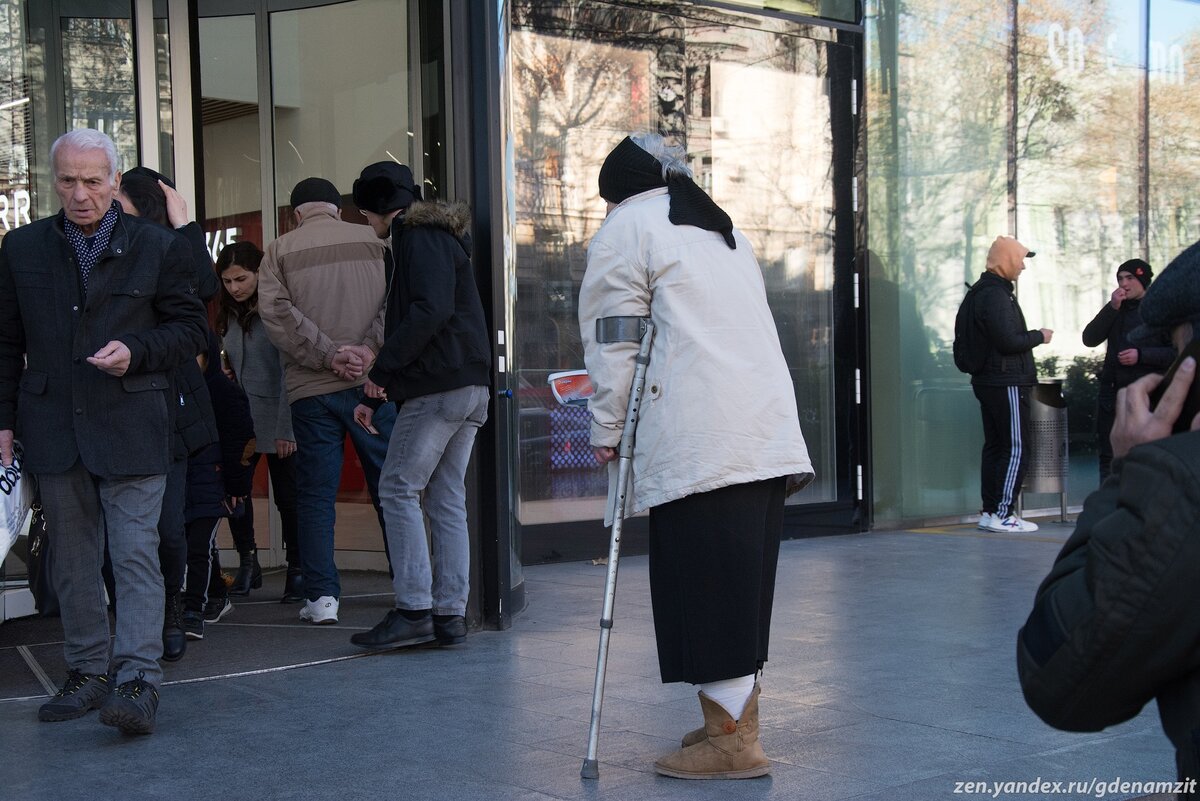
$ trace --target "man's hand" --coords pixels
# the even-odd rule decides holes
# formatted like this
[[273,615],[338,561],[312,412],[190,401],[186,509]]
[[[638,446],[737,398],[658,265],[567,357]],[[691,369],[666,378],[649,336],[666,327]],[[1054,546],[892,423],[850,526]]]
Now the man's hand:
[[365,430],[374,435],[378,435],[379,431],[372,425],[374,410],[364,404],[360,404],[355,407],[353,414],[353,419]]
[[88,362],[108,374],[118,377],[123,376],[129,369],[131,357],[131,353],[128,347],[118,340],[112,340],[91,356],[87,358]]
[[364,372],[368,371],[373,364],[376,356],[375,352],[369,347],[365,345],[344,345],[339,348],[339,352],[346,351],[356,354],[363,365]]
[[1137,364],[1139,360],[1139,352],[1137,348],[1129,348],[1119,352],[1117,356],[1119,363],[1124,366],[1132,366]]
[[[1115,421],[1110,436],[1114,459],[1123,457],[1135,446],[1160,439],[1170,435],[1195,376],[1196,362],[1194,358],[1188,357],[1182,362],[1154,410],[1150,410],[1150,394],[1163,380],[1162,376],[1155,374],[1145,376],[1119,391],[1117,397]],[[1191,430],[1197,430],[1200,418],[1200,413],[1191,422]]]
[[157,181],[165,194],[167,218],[172,228],[181,228],[189,222],[186,201],[178,191],[161,181]]
[[387,400],[387,393],[385,388],[379,385],[375,384],[369,377],[364,384],[364,391],[367,397],[374,399],[378,399]]
[[295,453],[297,448],[295,441],[280,439],[275,439],[275,449],[276,455],[280,458],[287,458]]
[[609,447],[601,446],[593,448],[594,454],[597,460],[602,464],[608,463],[618,458],[618,453],[616,449]]
[[1123,301],[1126,297],[1126,291],[1119,287],[1112,292],[1110,304],[1114,310],[1119,309]]
[[14,434],[13,430],[0,430],[0,465],[7,467],[12,466],[14,455]]
[[1047,328],[1043,328],[1039,330],[1043,336],[1043,344],[1050,344],[1054,331]]
[[332,371],[340,378],[347,381],[357,381],[365,372],[365,366],[360,356],[346,346],[342,346],[335,354],[332,360],[331,367]]

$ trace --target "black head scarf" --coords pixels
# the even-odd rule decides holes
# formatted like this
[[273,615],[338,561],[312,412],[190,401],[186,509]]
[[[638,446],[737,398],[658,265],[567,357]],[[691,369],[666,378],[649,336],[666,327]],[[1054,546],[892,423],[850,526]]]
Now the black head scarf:
[[599,191],[602,198],[613,203],[619,203],[634,195],[657,188],[667,187],[670,200],[669,222],[676,225],[689,225],[720,233],[731,249],[736,249],[731,218],[687,175],[672,175],[669,180],[663,178],[662,164],[627,136],[606,157],[599,174]]

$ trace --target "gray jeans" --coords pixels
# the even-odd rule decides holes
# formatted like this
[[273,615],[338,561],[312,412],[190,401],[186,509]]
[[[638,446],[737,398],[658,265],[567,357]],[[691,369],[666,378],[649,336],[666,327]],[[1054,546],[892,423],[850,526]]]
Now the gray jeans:
[[[158,555],[159,536],[157,528],[165,486],[165,475],[111,478],[92,475],[79,460],[68,472],[37,475],[47,526],[53,541],[51,552],[51,576],[60,604],[65,641],[64,652],[68,667],[92,674],[115,673],[118,684],[137,678],[140,671],[152,686],[161,684],[162,629],[164,614],[164,590]],[[102,576],[106,531],[117,596],[116,636],[110,647],[110,630]]]
[[[379,491],[391,559],[396,606],[405,610],[432,609],[435,614],[464,615],[469,591],[470,552],[465,503],[465,474],[478,428],[486,421],[490,391],[485,386],[470,386],[405,400],[398,410],[379,482]],[[424,491],[424,511],[430,519],[430,542],[426,537],[421,498]]]

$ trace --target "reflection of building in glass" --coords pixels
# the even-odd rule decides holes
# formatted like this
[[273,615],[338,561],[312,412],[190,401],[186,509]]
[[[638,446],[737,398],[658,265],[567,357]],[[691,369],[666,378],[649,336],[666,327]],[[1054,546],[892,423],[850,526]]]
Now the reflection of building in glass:
[[65,18],[63,22],[62,37],[63,59],[65,75],[64,97],[67,119],[67,129],[94,128],[108,134],[116,142],[122,163],[119,168],[137,165],[136,104],[134,91],[132,25],[130,19]]
[[[518,324],[515,366],[521,385],[521,500],[601,496],[605,484],[589,457],[573,454],[586,439],[571,433],[544,385],[547,373],[583,364],[575,304],[586,259],[586,246],[604,218],[604,201],[598,197],[596,178],[604,156],[627,132],[657,129],[686,147],[697,181],[713,195],[750,239],[760,260],[786,356],[793,368],[798,397],[813,458],[826,460],[808,500],[832,497],[833,449],[816,422],[832,418],[833,150],[825,43],[799,36],[795,24],[706,8],[622,7],[590,2],[550,3],[527,0],[513,6],[511,122],[515,148],[515,262]],[[590,471],[591,481],[563,481],[563,473],[577,468]]]

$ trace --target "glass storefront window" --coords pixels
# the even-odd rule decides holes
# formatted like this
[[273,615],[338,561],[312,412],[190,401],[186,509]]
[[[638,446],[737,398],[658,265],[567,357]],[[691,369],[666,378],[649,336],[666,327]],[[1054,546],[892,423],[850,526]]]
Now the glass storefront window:
[[[331,180],[348,201],[353,181],[365,164],[389,159],[410,165],[420,182],[425,160],[418,134],[423,129],[411,121],[411,77],[409,65],[408,3],[394,0],[356,0],[324,7],[271,14],[272,93],[275,118],[275,172],[277,205],[285,213],[290,190],[301,180],[314,175]],[[280,213],[280,233],[294,227],[289,215]],[[357,216],[348,204],[342,216],[352,222]]]
[[796,502],[830,501],[835,495],[832,308],[834,204],[827,43],[803,36],[795,24],[706,9],[701,19],[663,14],[652,3],[641,9],[603,3],[554,4],[529,0],[512,4],[509,108],[513,158],[510,285],[515,292],[515,328],[510,345],[516,384],[519,512],[523,525],[602,518],[607,479],[589,448],[589,412],[555,404],[545,380],[550,372],[583,367],[576,302],[589,242],[604,219],[605,207],[595,179],[606,152],[630,131],[657,129],[687,148],[697,182],[712,194],[754,244],[797,392],[802,424],[819,479]]
[[1197,88],[1200,84],[1200,4],[1183,0],[1153,0],[1150,11],[1149,124],[1149,262],[1157,272],[1182,250],[1200,238],[1200,198],[1195,190],[1200,181],[1200,165],[1194,155],[1200,147],[1200,104],[1197,100]]
[[158,145],[160,172],[174,179],[174,133],[170,60],[170,40],[168,30],[168,19],[157,16],[154,20],[155,66],[155,76],[157,93],[157,128],[159,139]]
[[250,241],[263,248],[261,159],[256,47],[256,23],[253,14],[227,17],[201,18],[199,24],[201,107],[203,148],[205,232],[214,260],[224,245],[237,241]]
[[61,32],[66,130],[93,128],[108,134],[117,145],[122,168],[138,164],[136,120],[136,98],[134,90],[132,21],[128,18],[61,18]]
[[788,12],[810,16],[819,17],[853,23],[859,22],[858,15],[859,0],[727,0],[731,3],[759,9]]

